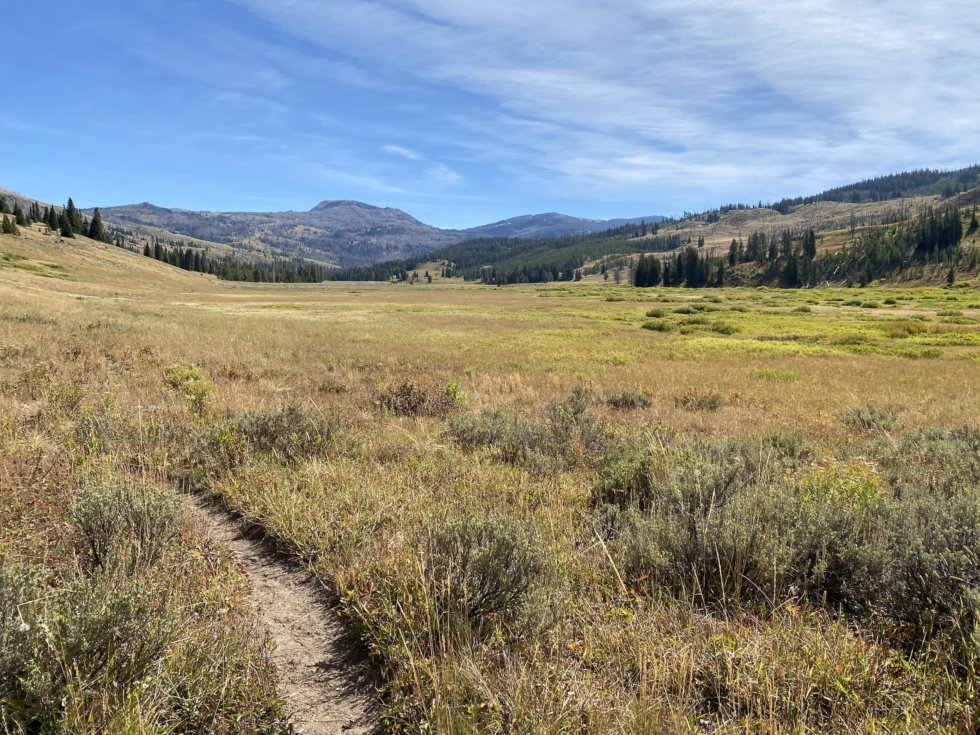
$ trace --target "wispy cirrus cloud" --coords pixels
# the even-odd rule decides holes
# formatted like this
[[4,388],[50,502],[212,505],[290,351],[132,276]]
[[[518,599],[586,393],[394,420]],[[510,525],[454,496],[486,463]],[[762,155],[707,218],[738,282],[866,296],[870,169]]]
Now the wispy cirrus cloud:
[[[300,207],[324,198],[354,198],[403,208],[435,224],[474,225],[524,212],[557,210],[592,217],[678,213],[730,201],[751,201],[814,191],[871,175],[920,166],[954,167],[980,160],[980,101],[971,82],[980,64],[980,18],[971,0],[917,3],[906,0],[659,0],[655,3],[636,0],[329,0],[147,0],[138,4],[96,0],[82,15],[49,11],[73,20],[50,27],[43,45],[28,34],[11,34],[4,48],[32,71],[19,77],[17,109],[0,121],[8,140],[4,162],[7,184],[42,180],[39,170],[57,171],[79,200],[107,204],[139,198],[185,207],[234,208],[261,202]],[[71,131],[53,129],[51,120],[71,120]],[[92,176],[94,159],[105,176]]]
[[420,161],[424,159],[422,155],[413,150],[406,147],[394,144],[385,144],[382,148],[384,152],[407,159],[411,161]]
[[[980,101],[965,81],[980,64],[980,20],[969,1],[953,0],[939,4],[830,0],[763,2],[739,0],[721,6],[706,0],[667,1],[654,4],[614,0],[600,4],[579,0],[481,3],[444,0],[409,0],[397,4],[364,0],[240,0],[241,4],[282,29],[369,66],[381,79],[454,89],[471,96],[448,114],[474,123],[451,129],[447,141],[503,162],[516,159],[559,187],[588,179],[611,195],[632,186],[675,187],[682,177],[690,189],[734,190],[742,180],[771,191],[816,185],[910,165],[953,165],[973,160],[980,135]],[[489,118],[508,131],[500,136],[478,124]]]

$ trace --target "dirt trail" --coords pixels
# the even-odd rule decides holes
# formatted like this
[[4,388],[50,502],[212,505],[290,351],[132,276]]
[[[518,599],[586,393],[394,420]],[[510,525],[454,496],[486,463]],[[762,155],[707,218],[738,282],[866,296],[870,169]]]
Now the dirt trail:
[[196,496],[187,496],[188,504],[210,538],[225,546],[247,571],[261,618],[275,643],[273,658],[278,669],[280,694],[286,699],[288,713],[296,732],[301,735],[365,735],[379,730],[370,689],[354,677],[352,659],[356,657],[335,614],[325,602],[323,592],[312,575],[274,552],[264,543],[251,537],[229,513]]

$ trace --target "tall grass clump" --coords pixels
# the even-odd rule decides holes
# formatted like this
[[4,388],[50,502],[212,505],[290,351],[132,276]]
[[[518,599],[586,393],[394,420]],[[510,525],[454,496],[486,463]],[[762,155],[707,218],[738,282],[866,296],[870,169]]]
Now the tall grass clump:
[[619,410],[644,409],[652,406],[652,400],[648,394],[635,390],[627,390],[606,396],[605,401],[610,407]]
[[[700,442],[653,447],[637,445],[609,453],[599,472],[592,499],[622,572],[641,590],[694,600],[714,610],[742,603],[777,605],[789,600],[806,601],[829,610],[868,621],[887,619],[895,641],[913,642],[946,636],[947,644],[972,640],[980,602],[980,498],[976,491],[976,462],[968,462],[969,470],[947,469],[945,483],[905,475],[900,450],[890,449],[891,472],[883,473],[867,460],[816,458],[810,445],[797,437],[776,435],[756,440],[707,444]],[[963,451],[976,436],[957,445]]]
[[844,423],[864,431],[890,431],[896,427],[898,418],[898,410],[894,408],[874,405],[856,407],[844,413],[843,418]]
[[398,416],[445,417],[463,403],[463,396],[458,382],[452,380],[443,386],[406,381],[386,388],[379,393],[378,402],[382,409]]
[[556,465],[567,467],[592,464],[600,458],[607,444],[607,430],[589,410],[589,402],[583,390],[577,389],[564,401],[550,403],[541,420],[535,421],[513,416],[500,409],[485,410],[479,415],[463,415],[451,418],[446,425],[446,432],[453,442],[468,451],[484,448],[491,449],[501,461],[532,466]]
[[53,732],[286,732],[286,725],[264,636],[256,630],[247,602],[246,580],[213,551],[185,537],[177,497],[151,487],[126,484],[87,487],[78,493],[64,511],[71,531],[48,548],[49,558],[37,565],[29,559],[3,562],[0,574],[0,730],[12,733]]
[[543,547],[532,528],[503,516],[478,517],[469,512],[443,520],[433,520],[422,534],[418,543],[424,574],[430,585],[430,596],[440,628],[482,637],[497,627],[506,628],[510,635],[530,632],[536,611],[530,604],[538,596],[547,568]]

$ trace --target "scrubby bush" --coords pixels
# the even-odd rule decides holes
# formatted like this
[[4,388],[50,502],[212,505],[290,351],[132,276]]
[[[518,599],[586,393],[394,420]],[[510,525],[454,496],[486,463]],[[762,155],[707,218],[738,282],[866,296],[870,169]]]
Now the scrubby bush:
[[305,458],[324,454],[333,446],[340,431],[339,419],[335,416],[329,418],[314,413],[296,404],[289,404],[280,409],[262,412],[245,412],[235,418],[231,425],[236,437],[247,445],[248,450],[272,454],[280,460],[292,462]]
[[905,433],[895,437],[879,439],[872,447],[872,455],[881,471],[891,486],[898,492],[903,493],[912,488],[922,488],[934,495],[945,497],[980,488],[980,430],[964,427],[948,430],[931,428]]
[[668,332],[672,331],[674,327],[670,322],[664,321],[648,321],[643,324],[642,328],[647,330],[661,332]]
[[605,400],[607,404],[613,408],[620,410],[639,409],[649,408],[652,404],[652,399],[645,393],[635,390],[628,390],[608,395]]
[[893,408],[874,405],[854,407],[843,415],[843,420],[846,424],[865,431],[891,431],[897,424],[898,411]]
[[73,448],[85,454],[92,455],[111,450],[122,437],[124,433],[123,429],[110,413],[108,406],[102,405],[96,408],[87,408],[82,410],[75,424],[71,439]]
[[189,403],[193,411],[199,415],[203,414],[215,390],[215,386],[211,381],[207,380],[202,370],[195,366],[186,366],[175,362],[165,372],[164,379],[166,384],[173,389],[179,391]]
[[526,464],[532,466],[592,464],[600,458],[606,446],[607,437],[605,428],[588,409],[588,400],[583,391],[577,388],[566,401],[550,403],[543,420],[534,421],[512,416],[501,410],[486,410],[477,416],[463,415],[451,418],[446,424],[446,432],[455,443],[469,451],[484,448],[494,449],[501,460],[514,464]]
[[[980,468],[974,435],[914,436],[908,440],[921,451],[940,446],[933,476],[915,477],[916,459],[899,445],[878,445],[885,456],[878,464],[860,459],[817,460],[814,448],[799,435],[775,434],[744,442],[671,444],[653,448],[647,443],[622,444],[605,456],[593,492],[593,504],[621,572],[640,590],[661,591],[717,608],[740,603],[779,605],[786,600],[803,600],[850,616],[889,619],[895,640],[911,644],[939,635],[950,637],[961,656],[971,656],[980,604],[980,498],[976,491]],[[956,460],[970,456],[962,470]]]
[[888,325],[885,330],[885,334],[890,337],[900,339],[921,335],[930,331],[927,326],[918,321],[910,320],[903,320]]
[[180,511],[177,497],[143,486],[124,484],[120,486],[84,488],[75,499],[70,509],[91,568],[106,571],[124,570],[128,575],[149,567],[158,561],[176,534]]
[[36,624],[32,615],[31,601],[35,598],[38,585],[37,575],[33,571],[8,563],[0,565],[0,693],[4,693],[0,698],[0,725],[7,723],[7,713],[3,710],[17,705],[16,701],[4,701],[18,690],[20,680],[27,676],[31,657],[33,630]]
[[527,606],[540,589],[547,567],[542,546],[535,532],[528,526],[517,523],[503,516],[476,517],[468,512],[458,517],[433,521],[420,541],[420,552],[437,615],[455,632],[462,626],[479,636],[487,634],[497,625],[507,627],[513,633],[520,633],[534,616]]
[[675,402],[678,406],[691,411],[716,411],[720,409],[723,404],[723,399],[721,395],[712,391],[688,391],[677,398]]
[[710,330],[716,333],[724,335],[730,335],[738,333],[740,330],[739,326],[726,322],[717,321],[712,323],[708,326]]
[[405,382],[382,390],[379,395],[378,402],[383,409],[399,416],[445,417],[461,404],[463,397],[457,381],[450,381],[446,386],[422,385],[411,382]]

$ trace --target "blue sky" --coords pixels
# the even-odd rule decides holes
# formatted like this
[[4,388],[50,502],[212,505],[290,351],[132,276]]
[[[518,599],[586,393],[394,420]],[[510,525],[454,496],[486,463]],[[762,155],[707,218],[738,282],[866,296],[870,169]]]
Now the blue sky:
[[7,82],[0,118],[0,185],[42,200],[104,206],[147,200],[163,206],[218,210],[308,209],[322,199],[354,199],[403,209],[427,223],[448,227],[472,226],[520,214],[550,211],[600,218],[678,213],[729,203],[810,193],[872,175],[919,167],[957,167],[980,161],[980,99],[974,84],[980,63],[980,17],[972,1],[813,0],[754,2],[583,0],[206,0],[93,0],[84,4],[37,0],[3,36],[0,55]]

